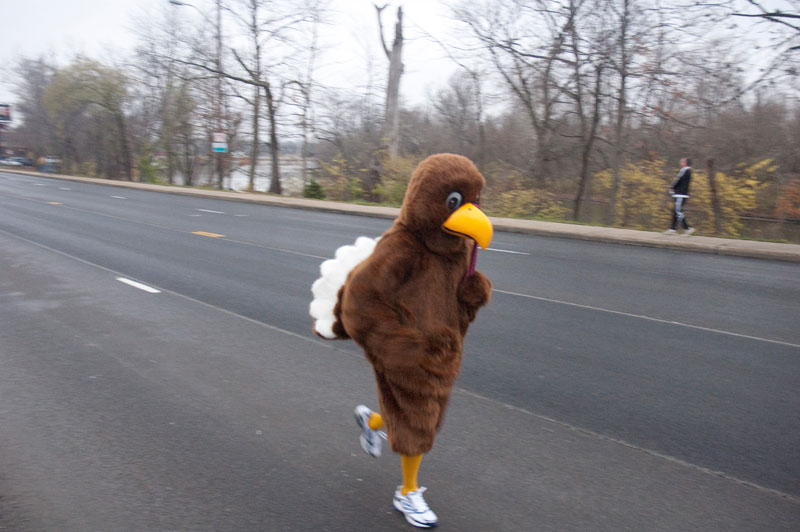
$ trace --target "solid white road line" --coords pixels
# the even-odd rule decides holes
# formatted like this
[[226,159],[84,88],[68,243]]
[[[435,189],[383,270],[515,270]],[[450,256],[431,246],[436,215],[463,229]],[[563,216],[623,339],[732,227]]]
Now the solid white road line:
[[738,333],[669,320],[659,318],[598,307],[576,303],[544,297],[502,290],[493,288],[491,291],[508,295],[542,301],[595,311],[603,312],[628,317],[699,330],[714,333],[732,336],[757,341],[781,345],[796,348],[800,348],[800,344]]
[[128,285],[144,291],[150,293],[157,294],[155,293],[160,293],[160,290],[154,288],[144,284],[122,277],[117,277],[116,280]]
[[524,255],[530,255],[530,253],[514,251],[501,249],[491,248],[487,248],[487,251],[493,251],[497,252],[513,254]]

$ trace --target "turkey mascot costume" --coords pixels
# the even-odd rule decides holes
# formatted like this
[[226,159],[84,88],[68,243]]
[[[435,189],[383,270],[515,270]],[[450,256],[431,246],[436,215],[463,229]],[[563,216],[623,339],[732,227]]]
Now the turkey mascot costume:
[[360,404],[355,410],[356,420],[361,429],[361,445],[368,454],[380,457],[382,440],[387,438],[393,451],[401,455],[403,484],[396,489],[393,504],[412,525],[423,528],[435,527],[438,519],[425,502],[422,489],[417,484],[417,474],[423,454],[431,451],[436,433],[442,424],[447,403],[461,364],[464,337],[479,308],[490,300],[491,284],[483,274],[474,270],[478,245],[486,249],[492,237],[492,225],[478,206],[485,179],[469,159],[453,154],[437,154],[422,161],[411,177],[399,217],[378,240],[360,237],[354,246],[345,246],[336,250],[335,258],[321,264],[322,277],[314,283],[310,313],[315,320],[313,332],[326,339],[353,339],[364,349],[366,357],[373,367],[377,386],[380,414]]

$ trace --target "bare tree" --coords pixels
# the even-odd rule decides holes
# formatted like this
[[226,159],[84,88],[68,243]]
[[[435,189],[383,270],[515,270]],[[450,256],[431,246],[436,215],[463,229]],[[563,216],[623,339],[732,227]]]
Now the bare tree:
[[[263,76],[263,47],[262,22],[259,17],[264,2],[257,0],[241,0],[241,6],[244,12],[240,14],[235,10],[231,11],[236,19],[245,29],[251,46],[249,61],[243,60],[238,53],[234,53],[237,61],[245,68],[252,79],[261,80]],[[251,136],[250,161],[248,172],[248,190],[253,192],[255,185],[255,180],[260,152],[260,127],[262,92],[262,86],[257,85],[251,85],[252,97],[241,96],[252,107],[251,118]]]
[[494,69],[525,111],[535,132],[534,145],[534,158],[529,172],[538,186],[543,187],[552,173],[556,155],[554,145],[556,135],[557,110],[564,105],[560,99],[563,95],[559,80],[559,69],[572,69],[572,60],[566,56],[567,50],[566,44],[574,19],[575,12],[567,2],[538,0],[526,3],[518,0],[500,0],[492,3],[464,2],[452,9],[454,18],[464,24],[479,47],[486,51]]
[[[486,97],[484,88],[487,78],[485,68],[480,63],[475,61],[471,51],[458,50],[456,46],[451,46],[430,34],[426,34],[427,38],[439,45],[449,59],[458,65],[464,71],[451,77],[448,88],[439,92],[439,103],[436,108],[452,126],[452,111],[446,110],[452,107],[452,102],[446,101],[454,98],[462,107],[472,109],[472,119],[477,125],[477,139],[475,152],[470,155],[479,169],[483,169],[487,158],[486,149]],[[447,89],[452,90],[453,96],[447,96]]]
[[229,80],[252,87],[252,97],[246,99],[252,107],[251,119],[252,131],[251,148],[250,185],[252,189],[255,176],[260,143],[259,136],[263,96],[266,107],[271,165],[270,193],[279,194],[283,192],[280,173],[280,108],[288,86],[300,87],[303,98],[301,107],[304,111],[302,123],[306,134],[309,119],[314,62],[316,55],[316,33],[313,33],[312,44],[313,52],[305,70],[306,79],[293,75],[298,69],[293,66],[292,56],[297,54],[298,47],[296,34],[303,23],[310,21],[315,30],[324,10],[324,2],[320,0],[310,0],[299,4],[284,4],[271,0],[240,0],[239,9],[230,9],[233,16],[246,31],[250,44],[248,50],[229,48],[241,72],[224,69],[213,69]]
[[485,129],[479,79],[474,78],[471,72],[464,71],[457,73],[451,77],[447,87],[439,91],[433,101],[434,108],[449,129],[450,137],[456,140],[453,151],[473,158],[479,166],[483,164],[485,144]]
[[106,66],[96,61],[78,57],[71,65],[56,72],[42,97],[45,108],[54,121],[62,141],[65,162],[69,170],[71,163],[80,163],[84,151],[77,149],[73,127],[80,120],[93,123],[95,131],[103,131],[102,144],[94,143],[96,147],[105,149],[95,150],[95,160],[107,177],[114,178],[121,175],[130,181],[134,179],[133,158],[125,110],[128,98],[127,79],[121,71]]
[[[222,60],[222,42],[218,39],[218,51],[212,56],[202,44],[198,44],[196,57],[177,59],[181,63],[214,75],[215,82],[220,83],[223,78],[232,83],[238,83],[253,87],[253,97],[248,100],[252,108],[258,110],[260,115],[262,93],[265,100],[269,131],[269,144],[271,156],[271,181],[269,193],[282,194],[280,175],[278,120],[278,102],[271,77],[276,76],[278,68],[283,62],[283,56],[288,52],[280,47],[285,43],[285,31],[303,17],[301,13],[281,10],[284,6],[268,0],[242,0],[237,8],[226,8],[248,33],[251,49],[241,50],[231,47],[226,50],[234,56],[236,67],[228,67]],[[229,138],[234,132],[231,128],[240,122],[237,117],[226,115]],[[258,137],[260,118],[251,116],[254,137]],[[267,47],[276,48],[283,50],[272,56],[272,60],[267,62]],[[258,152],[257,139],[251,146],[251,155]],[[257,164],[257,157],[251,158],[251,173],[254,178],[253,165]],[[221,112],[215,105],[214,116],[220,116]],[[230,110],[230,104],[226,102],[222,107]],[[218,23],[216,35],[221,39]],[[217,0],[218,14],[222,4]]]
[[[152,160],[156,152],[163,152],[164,172],[168,183],[173,184],[179,167],[178,123],[187,123],[179,115],[179,111],[187,108],[178,100],[187,96],[187,83],[191,83],[184,67],[172,59],[179,55],[179,49],[182,44],[183,25],[175,10],[164,4],[160,19],[148,13],[135,20],[139,40],[132,62],[131,75],[136,81],[135,88],[138,92],[140,131],[136,136],[139,142],[145,144],[139,149],[143,157]],[[183,173],[184,181],[192,182],[194,176]]]
[[315,92],[318,84],[315,77],[318,59],[321,54],[319,32],[320,26],[326,23],[327,7],[327,0],[306,0],[305,17],[298,29],[297,45],[293,63],[294,69],[299,75],[285,84],[287,95],[286,101],[295,111],[293,115],[293,122],[300,127],[301,143],[300,153],[301,157],[301,176],[304,187],[310,179],[309,159],[311,154],[311,144],[315,126]]
[[34,158],[53,151],[56,149],[55,126],[52,119],[48,113],[43,100],[45,92],[57,70],[52,61],[42,57],[35,59],[22,57],[18,60],[15,70],[17,77],[15,91],[17,98],[17,109],[25,118],[24,122],[16,128],[15,133],[19,138],[25,139],[25,143],[33,152]]
[[613,137],[612,180],[609,207],[608,220],[610,224],[614,225],[617,215],[617,202],[620,183],[620,172],[627,115],[628,85],[631,73],[632,55],[629,40],[631,36],[633,9],[633,0],[621,0],[617,2],[611,2],[610,8],[614,15],[616,34],[615,44],[610,61],[611,66],[617,76],[618,82],[616,93],[616,106]]
[[381,14],[388,4],[381,7],[374,5],[377,13],[381,46],[389,62],[389,73],[386,91],[385,118],[381,137],[387,144],[389,157],[393,159],[397,157],[399,149],[400,114],[399,97],[400,82],[404,70],[402,55],[404,39],[403,34],[403,16],[402,7],[398,7],[394,36],[391,49],[387,46],[384,34]]
[[[800,34],[800,17],[800,3],[796,0],[790,2],[796,11],[794,12],[787,12],[774,9],[768,10],[761,2],[754,0],[748,0],[747,4],[756,9],[756,13],[744,13],[738,12],[732,13],[733,16],[758,18],[780,25],[784,26]],[[793,45],[788,50],[796,50],[800,49],[800,45]]]
[[578,119],[578,135],[580,154],[580,166],[573,210],[573,219],[580,220],[582,206],[591,196],[591,184],[589,166],[602,111],[604,77],[607,69],[608,51],[607,33],[604,22],[603,11],[599,10],[583,14],[584,0],[569,0],[572,23],[569,27],[569,48],[572,54],[573,73],[571,79],[566,86],[565,92],[574,101],[574,113]]

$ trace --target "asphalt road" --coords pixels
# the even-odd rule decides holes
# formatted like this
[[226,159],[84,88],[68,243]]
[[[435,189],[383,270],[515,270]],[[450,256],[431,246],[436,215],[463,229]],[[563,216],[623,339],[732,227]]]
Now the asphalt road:
[[[395,456],[372,460],[361,452],[351,412],[357,402],[376,403],[371,371],[353,342],[322,342],[311,337],[307,306],[319,263],[359,235],[377,236],[391,223],[385,220],[210,200],[0,173],[0,530],[401,530],[410,528],[389,506],[400,468]],[[447,420],[433,452],[422,461],[421,481],[444,530],[557,530],[796,530],[800,515],[800,268],[796,264],[579,241],[498,233],[490,250],[479,253],[478,266],[494,283],[493,299],[468,333],[463,369]],[[120,276],[162,290],[152,294],[116,280]]]

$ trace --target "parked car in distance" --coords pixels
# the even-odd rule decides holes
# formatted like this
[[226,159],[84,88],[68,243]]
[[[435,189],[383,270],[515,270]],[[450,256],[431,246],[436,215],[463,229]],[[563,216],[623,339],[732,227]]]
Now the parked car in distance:
[[24,166],[33,166],[33,161],[31,158],[25,157],[11,157],[11,159],[20,163]]
[[5,166],[22,166],[24,165],[20,162],[7,157],[4,157],[0,158],[0,165]]

